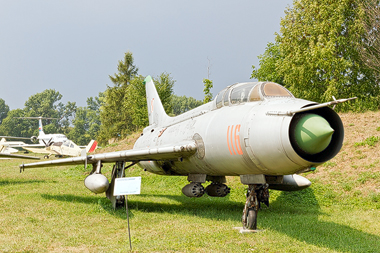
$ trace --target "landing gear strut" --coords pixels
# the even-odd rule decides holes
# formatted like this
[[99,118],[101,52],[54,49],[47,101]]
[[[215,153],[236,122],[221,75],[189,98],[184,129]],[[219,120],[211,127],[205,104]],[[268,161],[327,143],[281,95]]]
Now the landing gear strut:
[[127,166],[126,166],[125,162],[116,162],[114,166],[113,166],[111,183],[106,193],[107,198],[111,201],[113,208],[115,209],[119,207],[123,207],[125,204],[125,196],[113,196],[114,187],[116,178],[120,178],[124,177],[125,173],[125,170],[136,164],[137,163],[132,163]]
[[261,202],[269,206],[269,197],[268,184],[257,185],[255,184],[249,184],[248,186],[247,197],[242,217],[243,228],[245,229],[252,230],[256,230],[257,228],[257,213],[261,206]]

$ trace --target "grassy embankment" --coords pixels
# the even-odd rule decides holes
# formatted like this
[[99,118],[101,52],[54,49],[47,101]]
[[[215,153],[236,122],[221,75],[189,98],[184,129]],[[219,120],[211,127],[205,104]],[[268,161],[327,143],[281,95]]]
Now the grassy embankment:
[[[137,252],[322,252],[380,252],[380,170],[379,159],[380,113],[369,112],[362,114],[342,114],[346,133],[343,149],[334,159],[317,168],[315,172],[305,175],[314,183],[310,188],[300,192],[287,193],[271,191],[270,207],[259,211],[258,226],[263,232],[252,234],[241,234],[232,227],[241,226],[240,219],[245,199],[244,195],[245,187],[240,183],[239,178],[228,177],[228,185],[233,189],[227,198],[212,198],[207,196],[197,199],[188,198],[182,195],[181,189],[187,182],[185,177],[163,177],[144,172],[137,167],[129,170],[127,176],[142,176],[142,194],[129,197],[130,216],[133,250]],[[71,167],[29,169],[20,174],[17,165],[28,160],[0,160],[1,175],[0,180],[1,200],[0,211],[0,252],[125,252],[129,250],[126,215],[125,210],[113,210],[109,201],[102,195],[94,195],[84,187],[83,181],[90,169],[84,170],[81,166]],[[125,143],[106,148],[103,150],[120,149],[129,146]],[[103,172],[110,178],[111,165],[105,165]]]

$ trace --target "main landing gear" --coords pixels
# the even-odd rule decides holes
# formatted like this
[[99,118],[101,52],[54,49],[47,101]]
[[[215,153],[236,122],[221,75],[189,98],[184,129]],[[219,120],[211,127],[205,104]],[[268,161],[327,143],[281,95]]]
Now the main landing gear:
[[245,229],[252,230],[256,230],[257,228],[257,213],[261,206],[261,203],[263,203],[268,206],[269,206],[269,197],[268,184],[249,184],[248,186],[246,203],[244,208],[242,218],[243,228]]
[[115,209],[119,207],[125,206],[125,196],[113,196],[115,181],[116,178],[123,178],[125,174],[125,170],[126,170],[136,164],[137,163],[132,163],[128,165],[127,166],[125,162],[116,162],[114,166],[113,166],[111,183],[106,193],[107,198],[111,201],[113,208]]

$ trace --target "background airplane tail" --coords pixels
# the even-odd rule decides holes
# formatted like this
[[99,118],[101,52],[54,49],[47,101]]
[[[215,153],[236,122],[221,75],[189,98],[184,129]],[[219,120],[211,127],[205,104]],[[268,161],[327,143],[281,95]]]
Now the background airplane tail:
[[41,136],[45,135],[44,130],[43,132],[42,118],[43,117],[39,117],[39,136]]
[[149,125],[157,125],[163,124],[164,121],[169,117],[166,113],[163,106],[158,94],[152,78],[151,76],[147,76],[144,81],[146,88],[147,103],[149,120]]
[[91,140],[89,144],[88,144],[86,148],[86,152],[89,153],[93,152],[97,147],[98,144],[97,141],[93,140]]

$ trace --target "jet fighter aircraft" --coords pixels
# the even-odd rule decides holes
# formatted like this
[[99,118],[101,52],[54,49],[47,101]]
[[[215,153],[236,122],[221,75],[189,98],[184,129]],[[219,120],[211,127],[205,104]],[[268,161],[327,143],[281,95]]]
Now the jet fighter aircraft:
[[[226,184],[226,176],[239,176],[243,184],[248,185],[247,196],[242,218],[243,225],[246,229],[255,230],[257,226],[257,213],[261,203],[269,204],[268,188],[287,191],[301,190],[310,186],[311,182],[298,174],[312,170],[317,166],[331,159],[338,153],[342,146],[344,131],[340,117],[328,106],[351,100],[343,99],[321,104],[314,102],[295,98],[287,89],[278,84],[270,82],[255,82],[239,83],[229,86],[220,92],[213,101],[175,117],[169,117],[165,112],[152,79],[149,75],[145,80],[149,121],[149,126],[144,129],[132,150],[128,150],[20,165],[20,172],[26,168],[85,164],[93,164],[93,170],[85,180],[86,187],[95,193],[105,193],[115,206],[124,200],[113,196],[115,178],[123,177],[125,170],[135,164],[147,171],[162,175],[186,175],[189,182],[182,190],[183,194],[189,197],[201,197],[204,193],[216,197],[225,197],[231,190]],[[115,163],[111,183],[101,173],[102,163]],[[205,189],[203,184],[207,181],[212,181]]]

